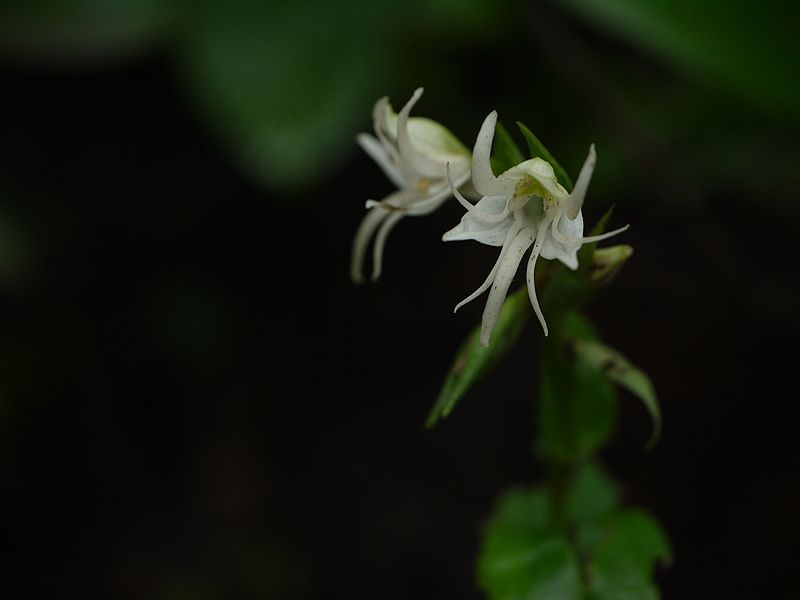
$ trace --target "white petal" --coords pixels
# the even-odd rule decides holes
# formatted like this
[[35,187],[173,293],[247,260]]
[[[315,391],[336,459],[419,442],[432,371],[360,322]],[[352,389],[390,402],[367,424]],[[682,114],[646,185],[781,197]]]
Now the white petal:
[[390,214],[387,210],[380,208],[376,208],[369,211],[362,220],[353,241],[351,254],[350,273],[351,280],[355,283],[359,284],[364,282],[363,271],[363,264],[367,246],[373,234],[382,221]]
[[458,311],[461,307],[475,299],[487,290],[494,281],[496,275],[502,260],[506,253],[510,243],[519,230],[518,228],[513,228],[509,230],[497,260],[486,279],[474,292],[457,304],[454,309],[454,313]]
[[469,150],[445,127],[434,120],[422,117],[409,117],[407,125],[408,133],[414,148],[440,165],[446,162],[462,159],[470,160]]
[[368,155],[376,162],[393,184],[399,188],[403,187],[407,185],[400,171],[390,157],[384,145],[377,139],[373,136],[368,134],[359,134],[357,137],[357,142]]
[[510,285],[515,275],[523,255],[534,241],[534,230],[527,228],[519,232],[512,241],[499,267],[483,313],[480,338],[481,345],[485,347],[489,345],[489,341],[502,307]]
[[474,146],[472,160],[472,182],[477,191],[484,196],[501,195],[511,195],[514,185],[499,181],[491,169],[491,151],[497,118],[497,111],[492,111],[483,122]]
[[527,176],[535,180],[554,198],[560,201],[564,200],[568,197],[568,193],[558,182],[551,165],[542,159],[537,157],[525,161],[509,169],[501,174],[498,178],[501,182],[514,182],[514,186],[523,178]]
[[422,175],[429,177],[443,177],[444,173],[444,164],[440,162],[433,160],[421,152],[412,142],[409,133],[408,123],[411,110],[423,93],[423,88],[418,88],[398,114],[397,131],[397,137],[401,155],[401,159],[407,162],[413,170]]
[[581,209],[585,196],[596,162],[596,154],[594,144],[592,144],[584,164],[580,172],[579,176],[571,193],[567,199],[565,207],[565,213],[570,219],[574,219]]
[[465,213],[458,225],[443,235],[443,241],[475,240],[486,245],[497,246],[502,246],[507,233],[514,223],[513,215],[506,211],[507,198],[501,196],[486,196],[475,205],[475,210],[478,214],[501,215],[505,212],[506,216],[499,222],[487,222],[477,218],[472,211]]
[[540,254],[542,258],[550,260],[557,259],[574,271],[578,266],[577,252],[582,245],[583,222],[582,213],[579,212],[574,221],[561,214],[556,217],[549,228],[544,233],[544,238]]
[[405,216],[405,213],[396,212],[391,214],[383,223],[377,234],[373,251],[373,270],[371,278],[373,282],[378,280],[382,271],[382,267],[383,253],[386,241],[391,230],[402,217]]
[[566,245],[559,243],[554,240],[549,232],[545,232],[544,238],[540,254],[542,258],[550,260],[558,260],[570,269],[575,270],[579,265],[577,256],[577,252],[580,248],[580,242],[576,245]]
[[396,132],[391,128],[389,116],[393,111],[390,104],[388,96],[384,96],[375,103],[372,114],[373,120],[373,125],[375,132],[379,139],[383,142],[387,137],[392,140],[396,139]]
[[548,328],[539,304],[535,287],[535,265],[541,249],[546,238],[548,224],[544,222],[539,225],[536,237],[536,241],[529,260],[526,271],[526,278],[529,296],[533,309],[543,328],[544,335],[548,337]]
[[481,212],[473,205],[458,191],[458,187],[454,182],[451,176],[450,165],[448,162],[446,168],[447,178],[449,186],[451,192],[458,201],[474,218],[485,223],[498,223],[503,220],[507,216],[510,209],[507,202],[503,210],[498,213]]

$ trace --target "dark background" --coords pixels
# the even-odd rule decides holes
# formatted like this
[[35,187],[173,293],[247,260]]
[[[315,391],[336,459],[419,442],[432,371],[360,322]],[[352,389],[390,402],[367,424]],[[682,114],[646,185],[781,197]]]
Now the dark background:
[[318,172],[280,181],[239,168],[236,158],[182,82],[170,42],[160,41],[110,60],[57,61],[9,50],[0,63],[0,302],[0,454],[5,584],[12,597],[214,598],[479,598],[473,572],[482,525],[501,489],[542,476],[533,454],[538,329],[530,324],[518,349],[437,428],[425,431],[422,424],[458,344],[480,319],[482,299],[453,316],[451,307],[482,281],[495,253],[475,244],[440,244],[440,235],[460,219],[461,209],[450,203],[429,218],[404,220],[391,235],[381,282],[359,288],[347,280],[350,243],[367,198],[388,194],[390,185],[350,139],[370,126],[369,105],[379,94],[390,93],[397,108],[418,83],[428,90],[416,112],[445,122],[469,146],[488,110],[528,123],[575,174],[589,141],[597,141],[600,161],[584,212],[590,223],[615,201],[614,225],[632,224],[623,241],[636,247],[634,257],[588,309],[605,339],[652,375],[664,412],[664,436],[652,452],[641,450],[650,430],[647,415],[635,399],[623,395],[620,426],[603,458],[631,501],[660,517],[674,546],[675,564],[657,575],[665,598],[787,598],[799,595],[797,540],[800,536],[795,362],[798,319],[797,107],[761,101],[654,55],[589,23],[558,4],[519,5],[488,39],[423,39],[438,51],[413,76],[422,38],[406,47],[406,70],[360,102],[361,116]]

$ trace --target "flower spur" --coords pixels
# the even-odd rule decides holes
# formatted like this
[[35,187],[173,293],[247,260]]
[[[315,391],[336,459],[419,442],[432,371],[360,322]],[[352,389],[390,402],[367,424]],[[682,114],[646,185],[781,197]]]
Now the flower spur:
[[574,271],[578,266],[577,252],[583,244],[599,241],[627,230],[628,225],[601,235],[584,237],[581,207],[597,160],[593,144],[571,193],[558,183],[551,164],[539,158],[527,160],[497,176],[491,171],[490,158],[497,116],[496,110],[486,117],[473,149],[471,174],[473,186],[482,197],[474,206],[460,194],[447,168],[452,193],[467,211],[458,225],[443,235],[443,241],[472,239],[484,244],[501,247],[499,257],[483,284],[455,307],[455,311],[491,288],[483,314],[480,339],[482,345],[487,346],[511,283],[525,252],[533,245],[526,269],[526,279],[530,302],[546,336],[548,328],[537,298],[534,275],[537,258],[557,259]]
[[373,121],[375,136],[361,133],[357,138],[358,143],[379,166],[398,189],[380,201],[368,200],[366,204],[368,212],[360,224],[353,242],[350,270],[351,278],[356,283],[364,282],[363,265],[368,244],[374,235],[372,281],[376,281],[381,274],[383,253],[389,233],[402,217],[424,215],[433,212],[452,195],[446,172],[446,165],[450,163],[452,185],[454,190],[470,181],[470,152],[448,129],[433,120],[408,116],[424,91],[419,87],[398,114],[394,112],[386,96],[378,100],[373,108]]

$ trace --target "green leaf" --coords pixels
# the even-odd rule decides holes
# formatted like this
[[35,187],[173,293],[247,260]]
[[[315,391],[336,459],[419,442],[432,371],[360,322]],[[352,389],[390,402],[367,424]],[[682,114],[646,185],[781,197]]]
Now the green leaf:
[[668,540],[662,529],[654,517],[642,509],[627,509],[607,517],[600,525],[601,534],[586,567],[589,597],[594,600],[656,600],[659,596],[658,591],[652,580],[652,572],[657,562],[668,563],[671,559],[671,552]]
[[522,123],[518,121],[517,124],[528,145],[529,151],[532,158],[538,157],[550,163],[559,182],[567,191],[571,191],[573,187],[573,182],[567,173],[563,168],[537,137]]
[[[794,2],[773,2],[766,6],[753,2],[731,2],[724,0],[705,0],[698,2],[677,2],[670,0],[607,0],[603,2],[592,0],[563,0],[559,2],[599,27],[619,36],[687,72],[713,89],[722,89],[778,116],[800,117],[800,80],[797,76],[797,66],[800,62],[800,47],[796,34],[797,10]],[[747,32],[745,38],[755,43],[747,43],[742,33]]]
[[562,341],[562,335],[554,329],[554,334],[543,343],[540,372],[539,415],[539,440],[542,450],[552,459],[567,463],[585,460],[603,446],[614,428],[617,411],[617,403],[613,388],[602,370],[576,355],[572,355]]
[[619,491],[614,483],[600,466],[595,463],[587,463],[579,468],[574,474],[569,484],[564,499],[564,513],[568,523],[575,524],[589,522],[607,514],[616,508],[619,502]]
[[458,402],[467,392],[475,382],[491,370],[506,355],[516,342],[531,312],[527,289],[524,285],[521,289],[507,297],[496,324],[489,347],[480,346],[480,325],[476,327],[459,349],[449,371],[439,395],[426,420],[426,427],[432,427],[440,419],[448,416]]
[[183,41],[180,65],[184,81],[205,119],[246,171],[270,187],[289,188],[308,183],[314,178],[337,168],[355,148],[352,139],[359,126],[368,127],[371,104],[380,93],[386,45],[370,42],[381,33],[373,25],[372,8],[359,0],[344,0],[344,4],[313,0],[310,4],[280,2],[250,3],[243,0],[231,0],[223,3],[206,2],[193,14],[194,20]]
[[583,596],[578,562],[566,536],[554,526],[551,498],[546,489],[532,490],[514,490],[503,496],[488,526],[478,561],[478,575],[480,584],[492,600],[577,600]]
[[495,174],[500,174],[525,160],[524,156],[503,125],[498,121],[496,125],[493,153],[491,159],[491,165]]
[[633,365],[619,352],[595,340],[583,339],[573,341],[576,355],[596,368],[604,371],[610,379],[633,394],[640,399],[651,416],[653,428],[647,447],[652,447],[659,437],[661,430],[661,418],[660,409],[653,385],[647,375]]

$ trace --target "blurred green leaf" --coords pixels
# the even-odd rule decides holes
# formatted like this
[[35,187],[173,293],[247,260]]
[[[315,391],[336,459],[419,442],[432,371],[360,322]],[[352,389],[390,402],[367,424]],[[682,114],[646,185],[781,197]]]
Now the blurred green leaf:
[[652,383],[647,375],[633,365],[619,352],[595,340],[582,339],[574,341],[574,347],[576,355],[596,368],[604,371],[612,381],[623,387],[640,399],[651,416],[653,427],[651,437],[647,444],[650,448],[657,440],[661,431],[661,416],[659,404]]
[[105,62],[127,58],[148,48],[161,39],[166,30],[173,22],[175,0],[71,0],[67,2],[59,0],[5,0],[0,6],[0,53],[28,60],[75,64]]
[[338,167],[347,155],[342,149],[352,143],[352,134],[360,123],[367,124],[371,103],[378,95],[376,85],[387,46],[376,42],[369,52],[363,52],[377,32],[371,21],[372,11],[359,0],[330,3],[317,0],[309,3],[253,3],[238,0],[224,3],[204,3],[183,46],[182,65],[187,84],[213,128],[251,174],[269,185],[284,187],[300,184]]
[[496,366],[515,344],[531,312],[527,289],[525,286],[507,297],[496,324],[489,347],[480,346],[480,325],[476,327],[459,349],[449,371],[439,395],[426,420],[426,427],[432,427],[440,419],[448,416],[460,399],[464,396],[474,383]]
[[776,115],[788,113],[795,117],[800,116],[800,80],[797,76],[797,66],[800,62],[800,47],[796,32],[798,17],[797,4],[792,2],[771,2],[766,5],[749,2],[730,2],[723,0],[703,0],[695,2],[675,2],[668,0],[608,0],[604,2],[589,0],[561,0],[561,4],[588,20],[694,75],[699,79],[721,87]]
[[532,158],[538,157],[550,163],[559,182],[567,191],[571,191],[573,187],[573,182],[567,173],[563,168],[537,137],[522,123],[518,121],[517,124],[528,145],[530,156]]
[[595,463],[590,462],[578,468],[569,483],[564,500],[564,512],[566,521],[571,524],[583,523],[603,516],[615,509],[619,501],[619,491],[614,483],[600,466]]
[[655,518],[642,509],[627,509],[607,517],[601,524],[602,536],[599,540],[586,567],[588,578],[588,597],[594,600],[618,600],[622,599],[655,600],[659,597],[658,591],[651,578],[654,566],[659,561],[666,563],[671,560],[671,550],[665,534]]
[[514,166],[518,165],[526,159],[519,148],[503,125],[497,121],[494,142],[494,146],[491,161],[491,165],[495,174],[500,174]]
[[561,336],[557,334],[548,337],[542,347],[540,372],[539,413],[539,441],[541,448],[551,459],[569,463],[585,460],[604,444],[614,428],[617,411],[617,403],[613,388],[602,370],[576,355],[571,354],[561,340]]
[[582,597],[579,564],[566,535],[553,526],[551,498],[545,489],[532,490],[515,490],[507,493],[501,500],[488,526],[478,561],[478,573],[480,584],[492,600],[578,599]]

